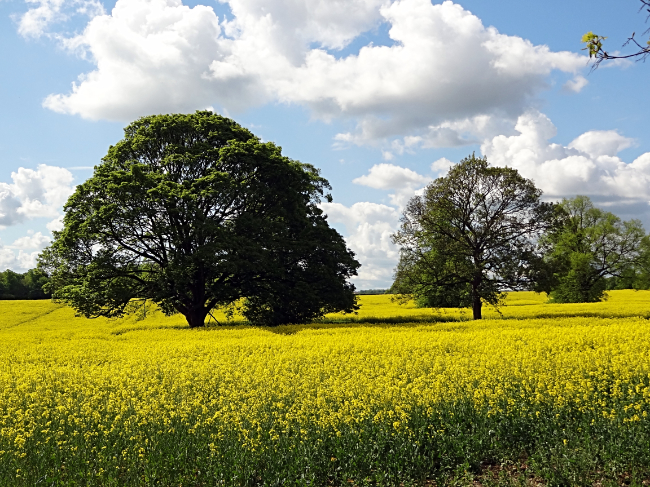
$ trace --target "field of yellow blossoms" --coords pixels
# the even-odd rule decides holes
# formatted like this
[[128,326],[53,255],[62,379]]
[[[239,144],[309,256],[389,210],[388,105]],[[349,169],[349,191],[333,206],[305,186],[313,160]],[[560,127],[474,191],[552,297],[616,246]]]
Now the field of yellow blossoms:
[[424,310],[392,303],[389,296],[362,296],[358,316],[331,316],[321,324],[263,329],[229,324],[222,313],[204,330],[188,330],[181,316],[165,317],[151,307],[121,320],[76,318],[72,309],[47,301],[0,301],[0,486],[119,485],[231,486],[258,485],[441,485],[474,481],[492,472],[492,481],[540,485],[647,485],[650,475],[650,291],[612,291],[607,302],[592,304],[546,304],[544,295],[512,293],[500,311],[486,309],[483,322],[470,321],[468,313],[457,310]]

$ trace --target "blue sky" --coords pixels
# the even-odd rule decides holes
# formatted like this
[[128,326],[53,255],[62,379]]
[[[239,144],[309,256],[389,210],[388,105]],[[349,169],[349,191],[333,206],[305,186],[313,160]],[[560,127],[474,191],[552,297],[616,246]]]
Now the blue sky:
[[646,136],[648,120],[647,64],[614,62],[591,73],[579,40],[588,29],[608,36],[608,48],[616,51],[632,31],[641,33],[647,28],[638,0],[608,1],[537,2],[468,0],[454,3],[423,0],[233,0],[218,2],[163,0],[30,0],[1,0],[0,15],[0,267],[25,271],[59,226],[63,203],[76,185],[88,177],[110,145],[121,138],[123,126],[139,116],[155,113],[186,112],[209,107],[238,121],[265,140],[277,142],[287,156],[317,165],[333,185],[334,203],[323,207],[363,264],[357,285],[363,288],[389,286],[398,251],[389,241],[405,201],[430,181],[471,152],[486,155],[492,164],[513,166],[540,186],[550,200],[587,193],[599,204],[626,218],[638,218],[650,227],[650,144]]

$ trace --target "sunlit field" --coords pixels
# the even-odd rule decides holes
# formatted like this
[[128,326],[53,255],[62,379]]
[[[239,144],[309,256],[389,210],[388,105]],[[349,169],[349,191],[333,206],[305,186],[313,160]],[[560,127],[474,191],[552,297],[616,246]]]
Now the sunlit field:
[[606,302],[594,304],[545,304],[546,296],[514,292],[499,311],[485,307],[485,321],[472,322],[468,311],[419,309],[390,302],[390,296],[361,296],[358,315],[333,315],[317,324],[261,329],[228,322],[224,314],[217,312],[205,330],[189,330],[182,316],[165,317],[150,306],[123,320],[79,319],[70,308],[47,301],[0,301],[0,485],[173,485],[178,486],[259,485],[645,485],[650,478],[650,291],[613,291]]

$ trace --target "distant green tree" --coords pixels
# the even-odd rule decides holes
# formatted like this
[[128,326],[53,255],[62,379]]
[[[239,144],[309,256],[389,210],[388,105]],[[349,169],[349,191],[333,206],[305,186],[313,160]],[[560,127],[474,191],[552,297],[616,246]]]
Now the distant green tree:
[[51,297],[51,294],[47,293],[44,289],[47,285],[49,281],[49,276],[41,270],[34,268],[35,269],[30,269],[24,274],[22,279],[24,284],[27,288],[27,299],[46,299]]
[[47,275],[37,269],[29,269],[24,275],[8,269],[0,273],[0,299],[18,299],[22,300],[31,299],[46,299],[51,297],[50,294],[46,293],[43,288],[49,280]]
[[233,121],[207,111],[186,115],[163,115],[144,117],[125,127],[125,137],[108,151],[91,178],[79,185],[64,207],[64,227],[39,258],[39,266],[51,276],[49,287],[55,299],[68,303],[86,317],[121,316],[133,298],[146,298],[158,304],[165,313],[182,313],[191,327],[203,326],[211,309],[246,300],[253,305],[246,315],[258,324],[277,324],[309,319],[329,311],[353,311],[356,307],[354,286],[347,282],[360,266],[337,232],[330,228],[318,204],[330,186],[315,167],[284,157],[279,146],[262,141]]
[[603,299],[608,283],[607,279],[613,277],[621,279],[632,272],[640,257],[642,241],[645,234],[640,221],[636,220],[624,221],[612,213],[596,208],[587,196],[578,196],[572,199],[564,199],[560,205],[565,215],[563,226],[546,235],[543,240],[546,250],[546,262],[550,268],[553,276],[544,283],[545,289],[540,289],[549,293],[554,302],[596,302]]
[[403,214],[401,228],[393,237],[393,241],[400,246],[400,261],[395,272],[395,280],[392,290],[404,299],[415,298],[420,304],[437,307],[448,306],[472,306],[474,319],[482,319],[482,301],[495,305],[500,303],[506,290],[529,289],[535,282],[541,257],[536,250],[536,239],[553,224],[555,216],[554,204],[540,202],[542,192],[529,180],[524,178],[513,168],[489,167],[486,157],[482,159],[472,155],[451,168],[447,176],[437,179],[426,188],[423,195],[411,198]]
[[1,272],[3,273],[0,273],[0,299],[12,299],[12,296],[11,298],[7,289],[5,278],[5,272]]
[[28,293],[28,289],[23,280],[23,275],[8,269],[2,273],[3,299],[26,299]]
[[390,289],[366,289],[364,290],[360,290],[356,292],[357,294],[362,295],[379,295],[386,294],[390,293]]

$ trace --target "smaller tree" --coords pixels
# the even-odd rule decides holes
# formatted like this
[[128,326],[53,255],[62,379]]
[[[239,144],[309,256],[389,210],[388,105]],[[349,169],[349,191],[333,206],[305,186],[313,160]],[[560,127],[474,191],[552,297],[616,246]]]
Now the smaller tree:
[[536,239],[553,224],[555,215],[554,204],[540,202],[542,192],[529,180],[522,177],[515,169],[490,167],[486,158],[477,158],[473,155],[451,168],[447,176],[437,179],[426,188],[422,196],[416,196],[409,201],[403,215],[401,228],[393,237],[393,241],[401,247],[399,264],[396,269],[393,290],[404,298],[413,298],[428,306],[472,306],[474,319],[482,319],[482,301],[495,305],[500,304],[505,290],[528,289],[535,283],[541,257],[537,252]]
[[596,302],[603,299],[607,285],[607,278],[613,277],[624,278],[639,261],[642,240],[645,236],[640,220],[623,221],[611,212],[607,212],[595,207],[587,196],[578,196],[572,199],[564,199],[560,205],[565,217],[562,226],[547,234],[543,240],[546,251],[546,261],[552,272],[552,277],[545,283],[546,289],[539,289],[550,293],[552,299],[557,302]]

